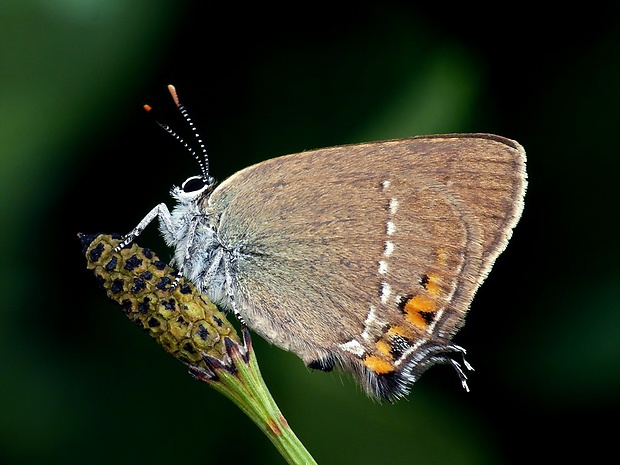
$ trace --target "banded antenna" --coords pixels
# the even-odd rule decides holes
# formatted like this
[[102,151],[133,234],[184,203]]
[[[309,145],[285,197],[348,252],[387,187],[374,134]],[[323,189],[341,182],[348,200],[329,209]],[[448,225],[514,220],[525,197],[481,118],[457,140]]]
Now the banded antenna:
[[[180,111],[183,117],[190,127],[199,145],[202,157],[198,155],[194,149],[176,132],[168,125],[157,120],[156,123],[163,129],[180,143],[192,156],[199,164],[203,180],[207,184],[213,184],[213,178],[209,176],[209,166],[208,155],[202,139],[195,126],[184,105],[179,100],[175,87],[172,85],[168,85],[168,89],[177,107]],[[149,105],[144,105],[144,109],[148,112],[152,111],[152,107]]]

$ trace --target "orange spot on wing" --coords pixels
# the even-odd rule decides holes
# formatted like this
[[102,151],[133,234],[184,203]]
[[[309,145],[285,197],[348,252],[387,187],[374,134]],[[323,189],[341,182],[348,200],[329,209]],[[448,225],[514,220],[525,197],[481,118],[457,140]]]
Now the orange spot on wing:
[[388,331],[387,334],[388,337],[399,336],[406,338],[410,338],[411,336],[411,331],[406,328],[407,327],[396,325],[392,325]]
[[421,313],[432,313],[436,311],[437,307],[436,301],[424,295],[419,294],[410,298],[405,304],[403,309],[407,320],[412,324],[423,329],[428,326],[427,320]]
[[389,344],[387,343],[385,339],[379,339],[375,344],[375,346],[380,354],[381,354],[387,357],[391,357],[391,348]]
[[441,293],[441,288],[439,284],[441,280],[440,274],[435,273],[427,273],[428,281],[425,285],[425,289],[433,296],[437,296]]
[[371,370],[378,374],[386,374],[394,371],[393,365],[389,362],[379,357],[373,355],[369,355],[364,358],[363,364]]
[[421,294],[419,294],[412,297],[405,303],[404,310],[406,313],[419,312],[421,311],[426,312],[431,312],[436,310],[437,306],[436,302],[431,298]]

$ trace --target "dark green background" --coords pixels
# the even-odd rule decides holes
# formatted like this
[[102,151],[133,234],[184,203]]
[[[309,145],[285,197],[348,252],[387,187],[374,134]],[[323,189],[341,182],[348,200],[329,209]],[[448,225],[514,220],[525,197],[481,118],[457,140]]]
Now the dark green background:
[[[161,118],[184,130],[164,86],[174,82],[201,131],[211,156],[213,174],[220,180],[248,164],[282,154],[331,145],[431,133],[494,132],[520,141],[527,149],[530,183],[524,215],[511,243],[480,292],[456,342],[466,347],[475,370],[470,377],[471,393],[464,393],[452,369],[434,366],[414,387],[408,399],[391,406],[370,402],[346,376],[308,371],[299,359],[253,338],[264,376],[289,423],[319,463],[508,464],[586,459],[591,463],[616,452],[620,380],[620,282],[618,236],[620,154],[617,147],[620,104],[620,18],[616,7],[586,5],[573,11],[500,5],[447,7],[442,1],[418,6],[392,3],[342,10],[320,3],[210,7],[194,1],[5,1],[0,8],[0,244],[2,305],[0,311],[0,464],[283,463],[273,446],[228,400],[185,374],[185,369],[124,317],[119,308],[105,298],[86,269],[75,234],[79,231],[128,232],[156,202],[172,204],[167,190],[196,172],[196,163],[145,115],[140,105],[151,102]],[[170,255],[153,226],[139,241],[166,258]]]

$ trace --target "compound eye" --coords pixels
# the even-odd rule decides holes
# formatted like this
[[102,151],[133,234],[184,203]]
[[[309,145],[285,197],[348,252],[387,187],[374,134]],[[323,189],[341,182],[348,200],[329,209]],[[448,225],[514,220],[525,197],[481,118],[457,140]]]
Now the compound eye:
[[188,193],[196,192],[202,190],[206,185],[205,180],[200,176],[194,176],[189,178],[182,184],[182,188],[183,192]]

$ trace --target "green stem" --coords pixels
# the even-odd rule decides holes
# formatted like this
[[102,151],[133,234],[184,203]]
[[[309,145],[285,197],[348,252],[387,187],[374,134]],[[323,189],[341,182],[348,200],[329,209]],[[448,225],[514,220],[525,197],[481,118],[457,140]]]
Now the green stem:
[[231,358],[236,371],[232,372],[225,368],[216,366],[212,367],[217,377],[205,376],[202,372],[195,369],[191,371],[195,376],[208,383],[214,388],[234,402],[263,432],[270,440],[290,465],[307,465],[316,464],[316,462],[294,433],[282,414],[264,382],[248,337],[244,334],[248,351],[245,356],[240,353],[238,345],[232,344],[228,347]]

